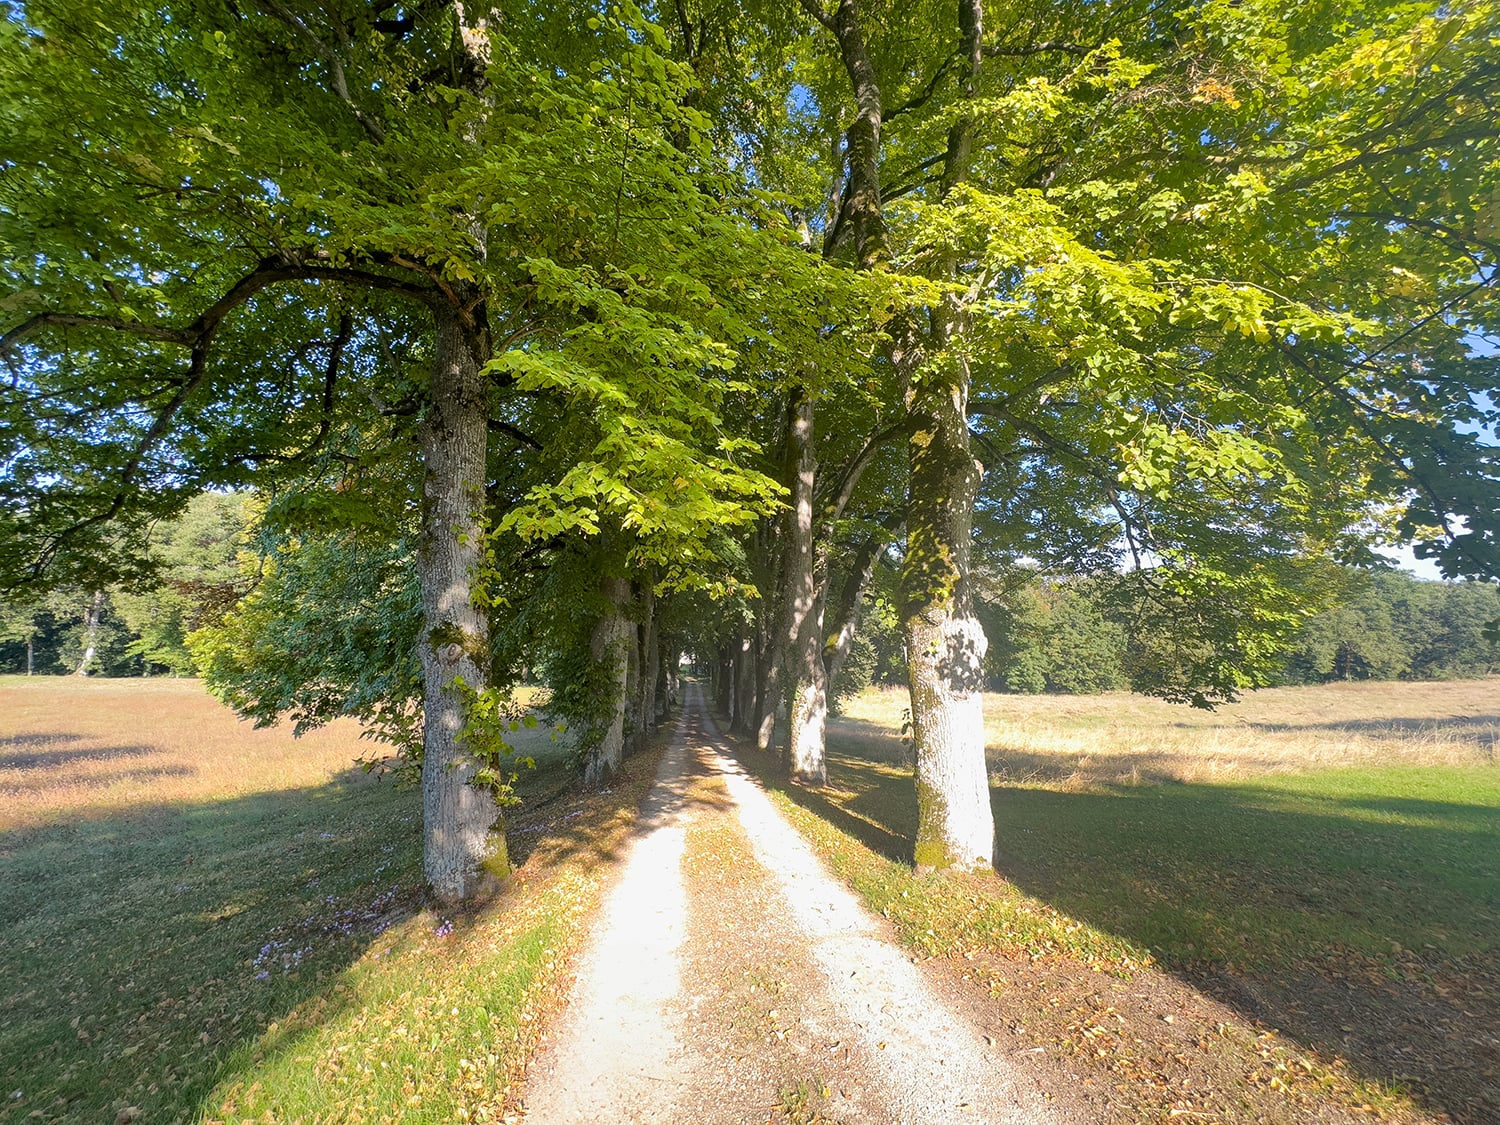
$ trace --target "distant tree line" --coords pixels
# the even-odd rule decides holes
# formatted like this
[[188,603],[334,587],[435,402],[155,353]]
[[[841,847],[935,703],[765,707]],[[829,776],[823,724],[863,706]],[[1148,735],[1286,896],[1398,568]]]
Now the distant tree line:
[[[1500,587],[1492,583],[1428,581],[1399,570],[1368,572],[1349,569],[1330,573],[1329,607],[1307,619],[1282,648],[1267,680],[1275,685],[1303,685],[1345,680],[1437,680],[1480,677],[1500,673],[1500,647],[1486,633],[1486,625],[1500,616]],[[984,666],[989,690],[1021,694],[1092,694],[1136,687],[1142,675],[1169,676],[1174,655],[1158,631],[1134,629],[1139,609],[1128,590],[1105,578],[1046,578],[1029,574],[991,580],[978,612],[991,642]],[[845,699],[868,685],[903,682],[901,640],[882,598],[876,595],[835,689]]]
[[194,498],[180,516],[157,527],[137,581],[97,587],[75,584],[0,599],[0,672],[118,676],[195,674],[197,668],[185,638],[194,631],[219,622],[257,582],[260,559],[249,543],[249,494],[208,493]]

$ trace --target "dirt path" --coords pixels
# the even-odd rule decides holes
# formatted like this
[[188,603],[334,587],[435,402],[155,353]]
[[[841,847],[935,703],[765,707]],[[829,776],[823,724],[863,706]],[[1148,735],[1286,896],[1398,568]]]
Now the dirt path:
[[868,913],[842,885],[834,881],[761,790],[719,751],[717,730],[691,683],[683,716],[643,811],[641,832],[623,863],[580,963],[572,998],[528,1071],[526,1117],[535,1124],[788,1121],[926,1125],[954,1122],[1053,1124],[1061,1117],[942,997],[941,992],[891,939],[883,921]]

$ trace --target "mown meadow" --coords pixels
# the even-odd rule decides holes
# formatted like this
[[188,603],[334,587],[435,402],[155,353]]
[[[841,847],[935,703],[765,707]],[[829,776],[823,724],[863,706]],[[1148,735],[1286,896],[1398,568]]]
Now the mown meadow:
[[296,740],[285,728],[257,731],[212,700],[194,680],[10,679],[0,687],[0,1121],[427,1121],[499,1121],[514,1109],[515,1080],[552,997],[547,988],[579,933],[609,855],[624,839],[643,785],[637,760],[610,793],[583,798],[569,789],[568,748],[535,731],[520,734],[539,767],[525,778],[511,833],[522,868],[503,901],[474,915],[438,915],[421,907],[420,793],[363,771],[354,762],[379,750],[343,723]]

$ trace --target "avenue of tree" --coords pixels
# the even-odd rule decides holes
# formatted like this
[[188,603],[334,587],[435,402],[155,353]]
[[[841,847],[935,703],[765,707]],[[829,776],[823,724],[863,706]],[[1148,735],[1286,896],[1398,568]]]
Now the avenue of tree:
[[[94,590],[79,586],[25,587],[0,598],[0,674],[136,676],[193,676],[218,668],[225,647],[246,636],[247,609],[261,599],[256,589],[270,577],[254,535],[264,524],[255,493],[201,493],[176,517],[158,522],[151,533],[151,577]],[[1269,685],[1313,684],[1337,680],[1442,680],[1500,675],[1500,642],[1492,624],[1500,621],[1500,585],[1488,582],[1438,582],[1391,569],[1374,571],[1332,567],[1320,581],[1325,608],[1301,621],[1266,678]],[[1160,637],[1131,628],[1142,612],[1122,574],[1046,577],[1027,567],[990,567],[979,544],[975,611],[990,641],[983,670],[987,692],[1087,694],[1128,689],[1144,669],[1159,675],[1175,657]],[[869,564],[859,625],[829,679],[829,709],[871,685],[904,686],[907,671],[896,605],[897,558],[887,551]],[[711,646],[734,639],[734,627],[701,633],[684,621],[663,618],[655,633],[669,654],[662,669],[662,691],[670,690],[671,657],[686,640]],[[578,673],[547,660],[530,671],[532,681],[571,683]],[[568,688],[557,701],[557,719],[578,711]],[[334,628],[363,616],[326,615],[322,628]],[[732,714],[733,684],[725,681],[727,714]],[[734,673],[732,645],[726,675]]]
[[581,732],[585,779],[602,783],[665,712],[680,652],[713,658],[721,706],[805,784],[821,784],[828,703],[883,567],[912,699],[919,866],[970,869],[994,862],[981,707],[988,651],[976,586],[1023,572],[1105,577],[1162,659],[1130,671],[1137,688],[1205,706],[1274,675],[1287,639],[1323,604],[1330,563],[1367,564],[1382,541],[1411,540],[1451,578],[1500,575],[1496,330],[1500,231],[1500,17],[1492,0],[1453,4],[949,0],[643,5],[267,0],[6,0],[0,35],[0,353],[0,579],[16,590],[142,588],[169,559],[146,543],[196,495],[254,488],[253,584],[228,589],[193,641],[211,686],[247,715],[308,725],[356,714],[422,772],[426,878],[441,901],[474,898],[509,873],[503,822],[517,681],[545,677],[555,710]]

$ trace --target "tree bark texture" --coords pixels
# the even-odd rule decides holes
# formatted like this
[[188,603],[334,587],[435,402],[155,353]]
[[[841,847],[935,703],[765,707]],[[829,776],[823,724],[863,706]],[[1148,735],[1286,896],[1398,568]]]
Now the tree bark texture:
[[887,537],[879,536],[866,541],[857,551],[838,600],[833,619],[838,631],[830,637],[824,652],[827,683],[831,692],[850,653],[858,629],[864,595],[873,577],[877,562],[889,541]]
[[774,745],[775,716],[779,704],[780,666],[783,656],[780,646],[775,643],[776,631],[769,606],[757,606],[756,625],[756,673],[753,730],[757,748],[762,751],[770,751]]
[[750,732],[755,720],[754,712],[756,677],[754,644],[751,636],[742,634],[737,638],[735,664],[736,687],[735,694],[735,707],[731,727],[736,733]]
[[482,561],[488,403],[475,352],[456,316],[439,316],[436,325],[436,351],[427,412],[418,430],[423,463],[422,529],[417,563],[424,619],[419,644],[423,677],[424,749],[422,776],[424,819],[424,874],[434,896],[444,904],[470,900],[510,873],[501,811],[490,793],[469,784],[478,766],[460,738],[467,720],[466,691],[483,691],[489,684],[488,620],[474,602],[474,585]]
[[714,668],[715,686],[715,701],[717,713],[726,720],[732,716],[734,699],[733,664],[733,652],[730,646],[726,645],[717,652]]
[[585,760],[584,783],[591,787],[603,786],[618,770],[624,756],[630,651],[634,646],[634,629],[625,612],[629,596],[629,582],[622,578],[605,577],[600,580],[600,592],[606,604],[591,636],[591,655],[607,698],[601,702],[602,715],[591,736],[591,743]]
[[814,507],[818,466],[815,447],[815,409],[810,393],[804,388],[797,388],[792,397],[788,437],[791,501],[785,519],[782,598],[785,609],[783,632],[786,662],[785,679],[789,703],[787,742],[784,760],[789,777],[807,784],[824,785],[827,780],[824,739],[827,705],[823,658],[823,587],[819,573]]
[[649,576],[641,582],[640,602],[642,617],[640,631],[642,658],[642,670],[639,685],[639,699],[638,710],[642,724],[642,746],[657,727],[659,713],[657,705],[659,669],[659,645],[655,612],[655,595]]
[[[622,622],[621,633],[626,661],[626,671],[624,687],[624,754],[633,754],[643,750],[645,743],[645,722],[641,707],[641,687],[644,659],[644,643],[639,626],[627,616]],[[627,582],[627,606],[633,605],[633,592]]]
[[663,691],[662,714],[667,715],[680,704],[680,674],[681,652],[674,648],[668,651],[664,664],[662,678]]
[[853,230],[858,266],[865,271],[878,267],[885,259],[885,230],[880,179],[880,151],[883,122],[883,98],[864,38],[857,0],[840,0],[826,24],[835,36],[855,100],[855,114],[846,132],[848,179],[845,215]]
[[985,758],[982,705],[983,663],[987,643],[982,627],[971,611],[969,560],[973,509],[982,469],[970,452],[966,413],[967,371],[955,371],[949,379],[930,375],[912,396],[911,409],[917,424],[910,442],[911,469],[907,518],[908,546],[901,582],[902,617],[907,649],[919,816],[915,858],[918,869],[953,868],[972,870],[987,868],[994,862],[994,828]]

